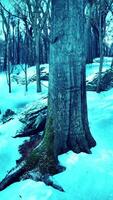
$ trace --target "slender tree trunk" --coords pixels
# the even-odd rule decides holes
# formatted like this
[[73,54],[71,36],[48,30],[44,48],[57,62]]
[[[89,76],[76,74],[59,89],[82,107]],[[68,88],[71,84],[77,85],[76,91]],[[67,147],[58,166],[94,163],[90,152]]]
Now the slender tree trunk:
[[45,24],[44,33],[43,41],[44,45],[44,56],[45,60],[44,58],[46,64],[47,63],[49,62],[49,48],[50,44],[49,39],[48,30],[47,23]]
[[7,72],[6,70],[7,75],[7,79],[9,91],[10,94],[11,92],[11,64],[9,60],[9,46],[10,40],[9,31],[7,37],[7,42],[6,53],[7,63],[6,61],[7,68]]
[[93,61],[93,57],[94,59],[93,54],[93,47],[94,49],[92,37],[91,27],[90,25],[88,32],[88,39],[89,37],[88,42],[87,54],[87,58],[86,62],[88,63],[92,63]]
[[25,63],[25,89],[26,93],[28,90],[28,82],[27,71],[28,65],[29,64]]
[[29,63],[30,57],[29,58],[30,54],[29,47],[30,49],[29,44],[29,40],[28,29],[28,25],[26,21],[25,23],[26,30],[25,41],[25,55],[26,53],[25,60],[25,90],[27,93],[28,89],[28,82],[27,71]]
[[93,41],[92,45],[93,51],[93,57],[95,58],[100,56],[99,47],[99,33],[98,29],[94,26],[92,28],[93,34],[92,32],[93,36]]
[[113,69],[113,59],[112,57],[111,65],[110,67],[112,71]]
[[17,64],[20,64],[20,21],[18,19],[18,26],[17,30],[18,32],[18,36],[17,49]]
[[41,85],[40,74],[40,70],[39,55],[39,47],[40,37],[40,33],[41,32],[37,31],[35,33],[35,42],[36,56],[36,88],[37,86],[36,90],[37,92],[41,92]]
[[11,93],[11,64],[12,63],[8,62],[7,67],[8,79],[8,81],[9,93]]
[[7,42],[5,37],[5,41],[4,52],[4,65],[3,70],[6,71],[7,69]]
[[95,90],[99,93],[101,90],[101,79],[103,64],[103,58],[104,60],[103,53],[103,38],[102,23],[102,19],[101,8],[101,4],[100,6],[100,11],[99,26],[99,39],[100,53],[100,62],[99,71],[97,85],[97,90]]
[[10,55],[10,40],[11,42],[10,35],[10,13],[9,15],[7,27],[7,77],[8,81],[9,93],[11,93],[11,68]]
[[15,26],[13,26],[13,57],[12,55],[13,59],[12,63],[14,66],[15,62]]

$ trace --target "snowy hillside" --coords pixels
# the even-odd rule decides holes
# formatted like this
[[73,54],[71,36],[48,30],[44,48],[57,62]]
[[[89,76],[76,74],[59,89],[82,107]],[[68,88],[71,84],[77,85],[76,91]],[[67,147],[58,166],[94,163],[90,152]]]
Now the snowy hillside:
[[[84,153],[76,154],[71,151],[63,155],[59,156],[60,163],[64,166],[66,166],[66,170],[62,173],[56,175],[52,178],[54,182],[63,187],[65,192],[60,192],[48,186],[41,182],[35,182],[31,180],[25,180],[14,184],[10,186],[0,193],[0,199],[5,200],[9,199],[14,200],[73,200],[113,200],[113,187],[112,189],[113,181],[113,118],[113,89],[109,90],[109,91],[98,94],[94,92],[87,92],[88,102],[89,119],[91,131],[97,143],[96,147],[92,149],[92,154],[88,155]],[[22,143],[27,138],[21,139],[16,139],[12,138],[17,130],[22,126],[18,119],[18,115],[16,115],[14,119],[4,124],[0,124],[0,156],[1,160],[0,169],[0,181],[4,177],[8,170],[15,166],[15,162],[20,156],[18,152],[18,145]],[[47,87],[42,85],[42,94],[36,94],[35,82],[29,83],[29,90],[26,95],[24,88],[25,89],[23,85],[19,85],[15,82],[13,82],[13,89],[12,94],[8,94],[6,83],[6,79],[4,74],[0,74],[0,108],[2,113],[8,108],[14,110],[18,113],[27,104],[31,102],[40,100],[41,96],[47,95]],[[91,75],[94,69],[94,63],[93,66],[87,66],[87,75]]]

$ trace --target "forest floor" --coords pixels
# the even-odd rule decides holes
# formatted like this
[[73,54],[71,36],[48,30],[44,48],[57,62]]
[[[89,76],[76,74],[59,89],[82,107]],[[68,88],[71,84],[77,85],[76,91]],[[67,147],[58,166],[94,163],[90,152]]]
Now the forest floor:
[[[36,182],[29,179],[11,185],[4,190],[5,191],[0,192],[0,200],[67,200],[113,200],[113,89],[99,94],[95,92],[87,92],[88,104],[89,121],[91,132],[97,143],[96,147],[92,149],[92,153],[91,155],[83,153],[76,154],[71,151],[58,157],[62,166],[66,166],[66,170],[62,173],[56,175],[52,177],[55,183],[63,187],[66,192],[61,192],[56,190],[51,187],[47,186],[42,182]],[[17,113],[21,112],[24,106],[31,102],[40,100],[42,96],[47,95],[47,87],[43,84],[47,85],[47,82],[43,82],[42,89],[42,93],[36,94],[36,89],[35,82],[29,83],[29,89],[28,93],[25,93],[25,87],[13,81],[12,88],[12,94],[8,94],[8,89],[5,74],[1,73],[0,76],[0,103],[1,115],[9,108],[13,110]],[[18,115],[15,115],[14,119],[4,124],[0,124],[0,180],[2,180],[9,170],[16,165],[15,164],[16,160],[19,159],[20,155],[18,151],[18,146],[23,143],[26,138],[15,138],[17,139],[12,138],[15,134],[18,129],[22,126],[18,119]],[[99,62],[95,62],[97,63],[92,65],[87,65],[87,76],[91,77],[94,73],[98,71]],[[106,62],[105,68],[109,68],[109,62]]]

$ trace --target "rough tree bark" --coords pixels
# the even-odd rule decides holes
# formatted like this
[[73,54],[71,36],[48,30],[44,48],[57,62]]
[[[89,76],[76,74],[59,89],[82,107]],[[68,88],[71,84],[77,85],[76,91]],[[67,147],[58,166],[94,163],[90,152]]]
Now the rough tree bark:
[[85,20],[84,11],[85,5],[83,0],[79,1],[75,1],[71,0],[63,1],[58,0],[57,2],[53,1],[53,16],[52,36],[52,40],[53,44],[51,45],[50,68],[49,103],[49,114],[48,121],[51,117],[53,121],[53,126],[54,132],[56,153],[57,155],[70,149],[78,153],[82,151],[89,153],[92,146],[95,146],[95,142],[90,133],[88,126],[86,107],[85,74],[85,61],[86,57],[85,48]]
[[88,123],[87,108],[86,96],[85,75],[85,59],[86,61],[85,43],[86,35],[84,35],[85,31],[84,1],[82,0],[77,1],[71,0],[56,0],[58,1],[52,0],[52,29],[50,55],[50,62],[49,93],[48,116],[45,133],[45,136],[41,144],[32,153],[27,161],[26,166],[30,167],[30,169],[34,166],[38,168],[42,173],[50,173],[54,174],[59,170],[57,167],[58,162],[57,155],[67,151],[72,150],[77,153],[84,152],[91,153],[90,148],[95,146],[96,143],[91,134]]

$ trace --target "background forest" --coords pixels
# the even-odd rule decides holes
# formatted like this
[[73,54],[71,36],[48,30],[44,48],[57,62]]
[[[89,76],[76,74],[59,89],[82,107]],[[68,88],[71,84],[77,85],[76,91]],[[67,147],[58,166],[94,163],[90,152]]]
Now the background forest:
[[0,199],[4,200],[8,199],[15,200],[23,199],[28,200],[113,200],[113,193],[112,189],[113,181],[113,116],[112,112],[113,106],[113,0],[18,0],[1,0],[0,5],[0,108]]

